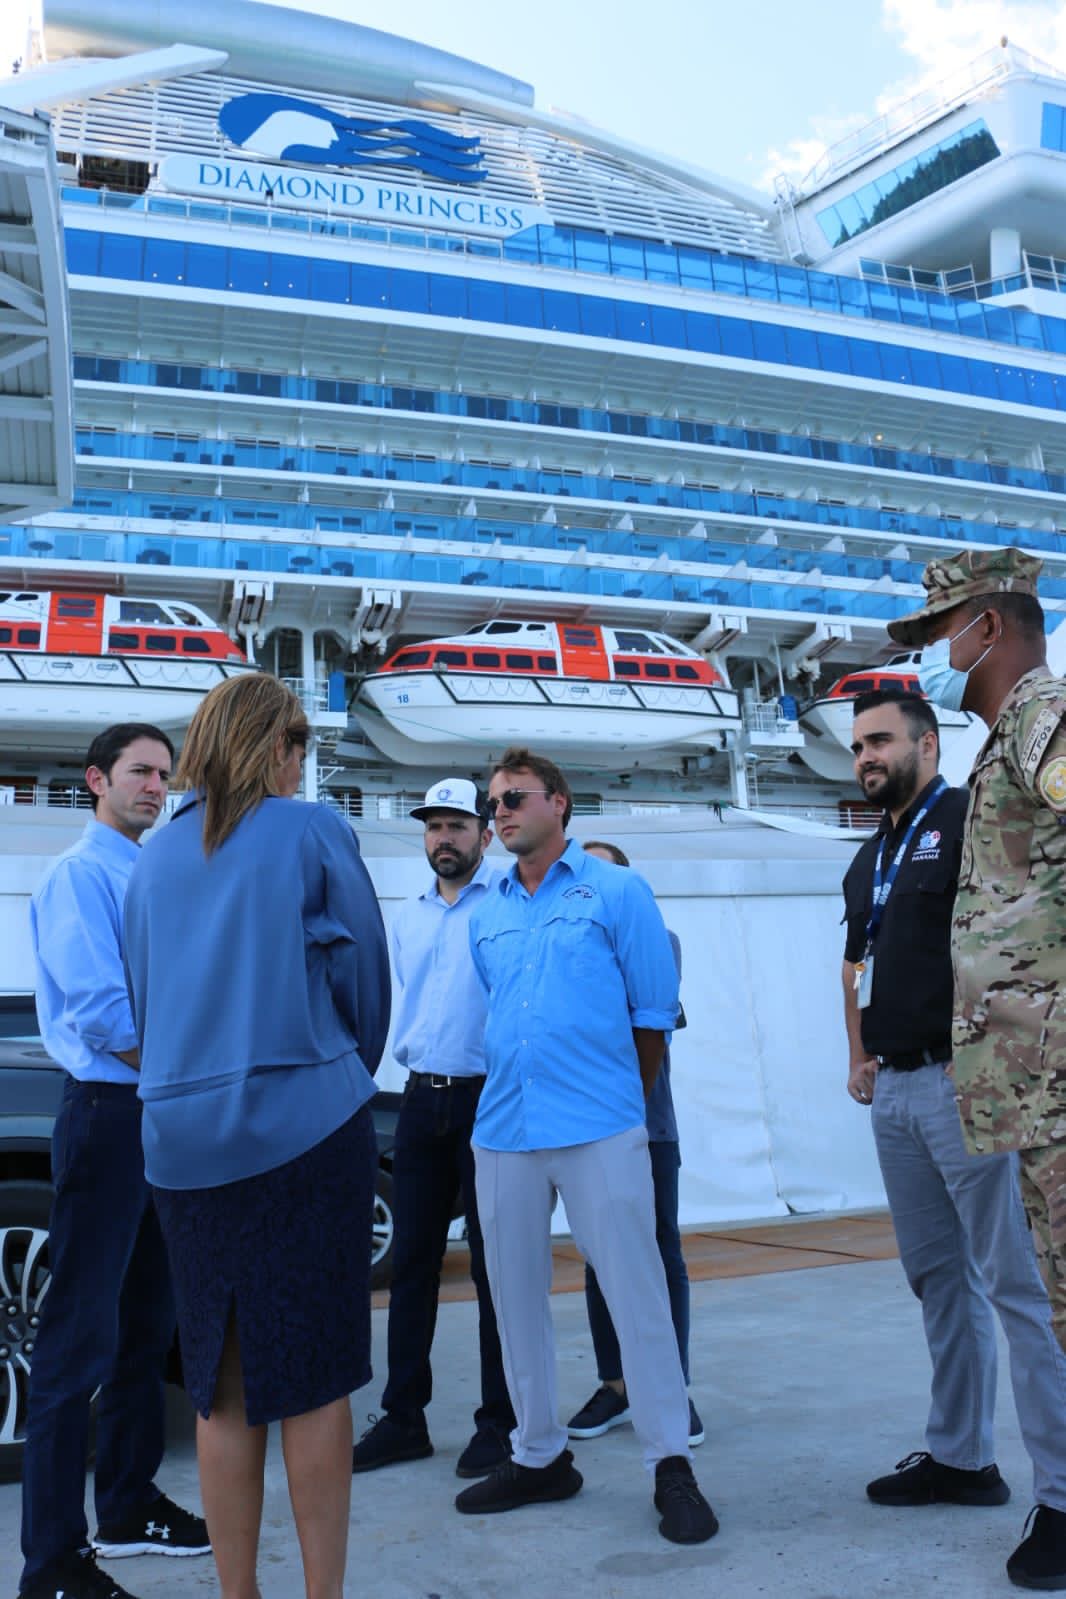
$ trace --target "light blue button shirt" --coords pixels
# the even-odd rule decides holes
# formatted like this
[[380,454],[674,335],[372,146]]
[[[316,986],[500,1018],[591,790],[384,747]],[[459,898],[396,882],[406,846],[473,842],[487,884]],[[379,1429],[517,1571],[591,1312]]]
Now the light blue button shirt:
[[121,944],[124,905],[130,874],[140,854],[140,847],[113,828],[90,819],[80,840],[55,861],[30,901],[31,938],[36,969],[36,1007],[43,1041],[53,1060],[79,1080],[135,1084],[139,1073],[118,1059],[114,1052],[134,1050],[138,1043],[126,983]]
[[519,881],[517,863],[479,903],[471,920],[471,948],[489,999],[486,1039],[487,1079],[479,1104],[472,1143],[497,1151],[523,1151],[569,1146],[609,1137],[644,1123],[645,1106],[632,1028],[670,1031],[678,1012],[678,976],[668,935],[648,884],[635,872],[591,857],[572,840],[532,896]]
[[451,906],[440,894],[436,878],[426,892],[402,905],[393,924],[391,943],[398,998],[393,1051],[396,1060],[408,1070],[454,1076],[482,1076],[485,1072],[484,1037],[488,999],[471,956],[469,932],[472,912],[499,878],[499,871],[483,858],[476,873]]

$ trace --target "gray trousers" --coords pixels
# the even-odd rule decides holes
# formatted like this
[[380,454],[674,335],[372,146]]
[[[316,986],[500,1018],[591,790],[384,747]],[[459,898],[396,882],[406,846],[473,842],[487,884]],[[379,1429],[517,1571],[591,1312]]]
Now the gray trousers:
[[963,1469],[978,1469],[994,1461],[993,1427],[997,1370],[996,1343],[990,1301],[998,1314],[1008,1343],[1012,1386],[1022,1437],[1033,1463],[1036,1502],[1066,1512],[1066,1360],[1052,1329],[1050,1309],[1020,1197],[1016,1154],[969,1155],[964,1146],[952,1079],[940,1064],[908,1072],[883,1069],[877,1074],[872,1115],[873,1129],[904,1271],[921,1307],[933,1371],[926,1445],[937,1462]]
[[550,1305],[552,1270],[550,1222],[555,1192],[563,1198],[575,1243],[595,1271],[619,1339],[629,1405],[648,1469],[670,1455],[690,1458],[688,1399],[671,1314],[664,1269],[656,1238],[653,1188],[646,1130],[643,1124],[613,1137],[580,1145],[530,1152],[497,1152],[475,1146],[477,1203],[484,1241],[486,1267],[497,1319],[507,1383],[518,1424],[511,1436],[515,1462],[536,1469],[549,1464],[568,1444],[558,1413],[554,1336]]

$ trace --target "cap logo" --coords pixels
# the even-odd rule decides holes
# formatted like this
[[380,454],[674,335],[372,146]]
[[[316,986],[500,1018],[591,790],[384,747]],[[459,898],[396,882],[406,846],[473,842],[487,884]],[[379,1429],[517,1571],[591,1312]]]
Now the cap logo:
[[441,800],[449,800],[452,796],[452,790],[450,786],[446,785],[440,785],[436,791],[436,797]]

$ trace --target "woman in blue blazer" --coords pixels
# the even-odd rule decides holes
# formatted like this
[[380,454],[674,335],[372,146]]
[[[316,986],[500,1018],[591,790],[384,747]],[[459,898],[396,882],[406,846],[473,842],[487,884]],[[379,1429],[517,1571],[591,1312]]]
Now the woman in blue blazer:
[[204,699],[189,728],[177,774],[188,795],[133,868],[125,911],[125,959],[140,1050],[146,1170],[171,1258],[186,1384],[198,1411],[197,1443],[203,1502],[224,1596],[254,1594],[267,1424],[281,1420],[285,1463],[309,1592],[341,1596],[350,1501],[352,1440],[349,1393],[370,1379],[370,1242],[376,1150],[368,1102],[388,1029],[390,992],[386,941],[378,905],[352,829],[329,807],[295,800],[311,732],[299,700],[274,677],[249,673],[222,683]]

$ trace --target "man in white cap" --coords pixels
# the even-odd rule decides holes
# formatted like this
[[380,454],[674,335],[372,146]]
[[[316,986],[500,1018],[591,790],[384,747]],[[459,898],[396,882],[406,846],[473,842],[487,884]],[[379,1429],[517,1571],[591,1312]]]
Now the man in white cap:
[[475,1432],[455,1466],[460,1478],[485,1476],[508,1458],[515,1419],[507,1389],[476,1204],[471,1132],[485,1075],[484,1038],[487,998],[475,970],[469,942],[469,916],[499,875],[483,857],[491,839],[486,801],[469,779],[444,779],[433,785],[411,815],[424,823],[424,847],[435,878],[422,894],[402,905],[391,932],[396,1002],[394,1056],[409,1072],[397,1128],[393,1170],[394,1262],[388,1325],[388,1379],[381,1404],[384,1412],[354,1447],[353,1470],[359,1473],[433,1454],[425,1414],[432,1392],[430,1353],[436,1322],[441,1266],[458,1195],[466,1214],[472,1275],[478,1294],[481,1367],[481,1403],[475,1414]]

